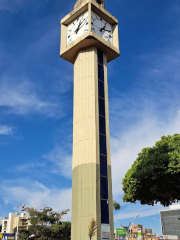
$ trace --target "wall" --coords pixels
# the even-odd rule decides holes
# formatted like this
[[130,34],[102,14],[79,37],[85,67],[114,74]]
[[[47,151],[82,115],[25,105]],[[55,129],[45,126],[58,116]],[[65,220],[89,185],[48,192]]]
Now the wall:
[[177,235],[179,238],[180,240],[180,221],[177,219],[180,218],[180,209],[173,209],[175,210],[161,211],[160,213],[161,217],[162,229],[162,234],[165,235]]

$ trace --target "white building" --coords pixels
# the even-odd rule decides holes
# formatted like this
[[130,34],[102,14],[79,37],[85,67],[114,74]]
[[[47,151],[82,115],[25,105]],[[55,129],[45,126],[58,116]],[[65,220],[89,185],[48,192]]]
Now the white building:
[[14,220],[13,225],[13,229],[17,227],[17,222],[18,224],[19,227],[23,227],[27,229],[28,229],[29,224],[30,226],[29,222],[28,217],[26,213],[21,213],[20,217],[15,217]]
[[180,205],[172,205],[171,207],[170,205],[170,210],[174,210],[177,209],[175,210],[180,209]]
[[13,227],[14,217],[15,219],[18,215],[17,211],[16,213],[9,213],[9,218],[5,217],[2,221],[2,233],[13,233]]
[[180,238],[180,205],[172,205],[169,210],[164,210],[160,211],[161,220],[162,230],[162,234],[165,235],[176,235]]

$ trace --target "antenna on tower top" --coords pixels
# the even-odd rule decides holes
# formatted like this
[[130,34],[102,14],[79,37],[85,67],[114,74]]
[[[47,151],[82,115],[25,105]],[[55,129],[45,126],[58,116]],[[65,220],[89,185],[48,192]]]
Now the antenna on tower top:
[[[92,0],[97,3],[102,7],[105,8],[105,0]],[[85,0],[77,0],[75,5],[74,8],[75,9],[79,7]]]

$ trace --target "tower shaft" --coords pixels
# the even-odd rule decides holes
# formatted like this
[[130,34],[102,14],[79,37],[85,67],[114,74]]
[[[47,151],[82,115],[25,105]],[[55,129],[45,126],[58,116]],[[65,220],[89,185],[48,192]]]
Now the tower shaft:
[[88,235],[88,225],[93,217],[98,223],[97,233],[93,240],[101,240],[104,233],[107,239],[108,232],[110,232],[109,239],[114,240],[113,210],[112,191],[111,169],[110,148],[109,125],[108,95],[107,78],[107,57],[95,47],[92,46],[79,51],[74,64],[74,108],[73,131],[73,161],[72,206],[72,221],[71,240],[89,240]]

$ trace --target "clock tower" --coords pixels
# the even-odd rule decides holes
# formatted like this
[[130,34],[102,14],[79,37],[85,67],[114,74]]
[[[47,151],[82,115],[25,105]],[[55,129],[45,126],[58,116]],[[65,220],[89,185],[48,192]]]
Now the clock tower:
[[73,153],[72,176],[72,215],[71,240],[89,240],[88,235],[88,226],[93,217],[97,223],[97,232],[93,239],[96,240],[114,240],[113,209],[112,186],[110,147],[109,120],[108,93],[107,68],[107,63],[120,56],[118,33],[118,20],[107,11],[105,9],[105,0],[77,0],[73,11],[61,20],[61,45],[60,56],[74,65],[74,94],[73,117]]

